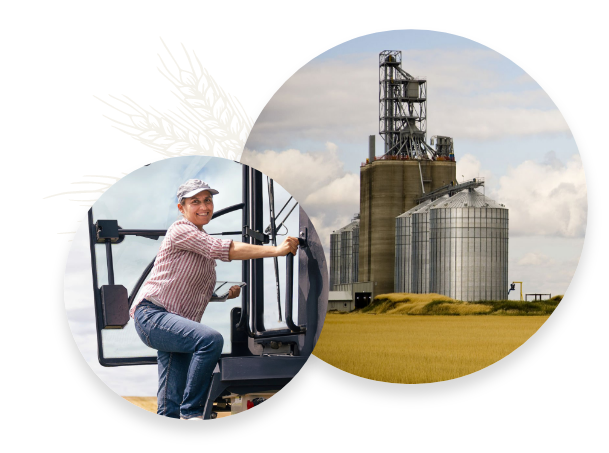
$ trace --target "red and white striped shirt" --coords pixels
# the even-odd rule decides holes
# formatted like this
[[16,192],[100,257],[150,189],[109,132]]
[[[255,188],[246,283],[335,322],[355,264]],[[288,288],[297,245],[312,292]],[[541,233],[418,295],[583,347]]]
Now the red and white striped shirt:
[[229,261],[229,250],[232,240],[215,238],[200,230],[192,223],[184,218],[173,223],[167,231],[156,258],[150,279],[143,286],[141,295],[131,308],[129,316],[133,317],[135,309],[141,300],[146,299],[164,308],[169,312],[197,322],[201,320],[204,311],[212,296],[216,281],[215,260]]

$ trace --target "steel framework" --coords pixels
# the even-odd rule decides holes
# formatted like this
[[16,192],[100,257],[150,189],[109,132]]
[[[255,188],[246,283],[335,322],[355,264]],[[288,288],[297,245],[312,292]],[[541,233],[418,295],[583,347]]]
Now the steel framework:
[[385,156],[399,156],[411,159],[433,159],[438,152],[426,144],[427,122],[427,82],[425,78],[414,77],[401,68],[402,58],[401,51],[386,50],[379,53],[379,132],[385,142]]

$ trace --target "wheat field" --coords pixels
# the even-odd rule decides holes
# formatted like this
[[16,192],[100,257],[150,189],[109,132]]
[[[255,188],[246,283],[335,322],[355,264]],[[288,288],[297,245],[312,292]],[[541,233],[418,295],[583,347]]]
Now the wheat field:
[[314,355],[337,368],[364,378],[395,383],[429,383],[457,378],[485,368],[511,353],[533,335],[549,316],[409,316],[385,314],[381,315],[353,313],[346,315],[328,313],[320,338],[314,350]]

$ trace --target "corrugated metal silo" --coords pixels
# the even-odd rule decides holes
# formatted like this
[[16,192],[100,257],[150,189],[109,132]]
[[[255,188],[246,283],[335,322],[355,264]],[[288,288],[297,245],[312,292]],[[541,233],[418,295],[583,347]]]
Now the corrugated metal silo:
[[357,281],[357,264],[358,258],[357,253],[358,249],[356,241],[359,239],[359,219],[354,219],[350,224],[344,227],[339,230],[341,236],[340,241],[341,258],[340,259],[340,283],[343,284],[352,283]]
[[352,283],[357,281],[359,250],[359,218],[355,217],[348,225],[333,232],[330,237],[330,258],[331,262],[330,281],[330,286],[332,289],[336,285]]
[[330,264],[331,262],[330,271],[330,290],[333,290],[334,285],[340,284],[340,279],[341,271],[340,264],[341,258],[340,254],[341,250],[341,235],[340,230],[333,232],[330,236]]
[[396,218],[396,238],[395,242],[396,248],[395,254],[394,279],[394,292],[413,292],[412,281],[413,277],[412,254],[412,215],[427,207],[432,201],[428,201],[416,206],[402,214]]
[[430,293],[430,288],[429,270],[430,268],[430,220],[429,218],[430,208],[447,199],[447,195],[433,201],[421,203],[411,214],[411,293]]
[[352,282],[358,282],[359,262],[359,235],[360,231],[359,224],[359,219],[357,225],[352,232],[352,239],[353,243],[352,248],[352,254],[353,258],[352,267],[353,272],[352,273]]
[[509,224],[508,209],[478,192],[471,190],[458,193],[449,198],[444,198],[429,209],[430,244],[430,291],[465,301],[488,300],[501,300],[507,298],[508,280],[508,234]]
[[411,238],[410,215],[408,211],[396,218],[396,239],[395,243],[396,249],[395,255],[394,278],[394,292],[410,292],[411,282],[411,268],[410,264],[411,258]]

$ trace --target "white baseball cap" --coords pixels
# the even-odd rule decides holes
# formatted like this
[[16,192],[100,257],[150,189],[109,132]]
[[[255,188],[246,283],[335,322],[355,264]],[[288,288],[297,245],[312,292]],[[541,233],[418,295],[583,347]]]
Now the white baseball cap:
[[198,179],[189,179],[178,188],[177,195],[178,201],[181,203],[182,199],[192,197],[199,193],[203,191],[209,191],[213,195],[220,193],[211,187],[203,181]]

